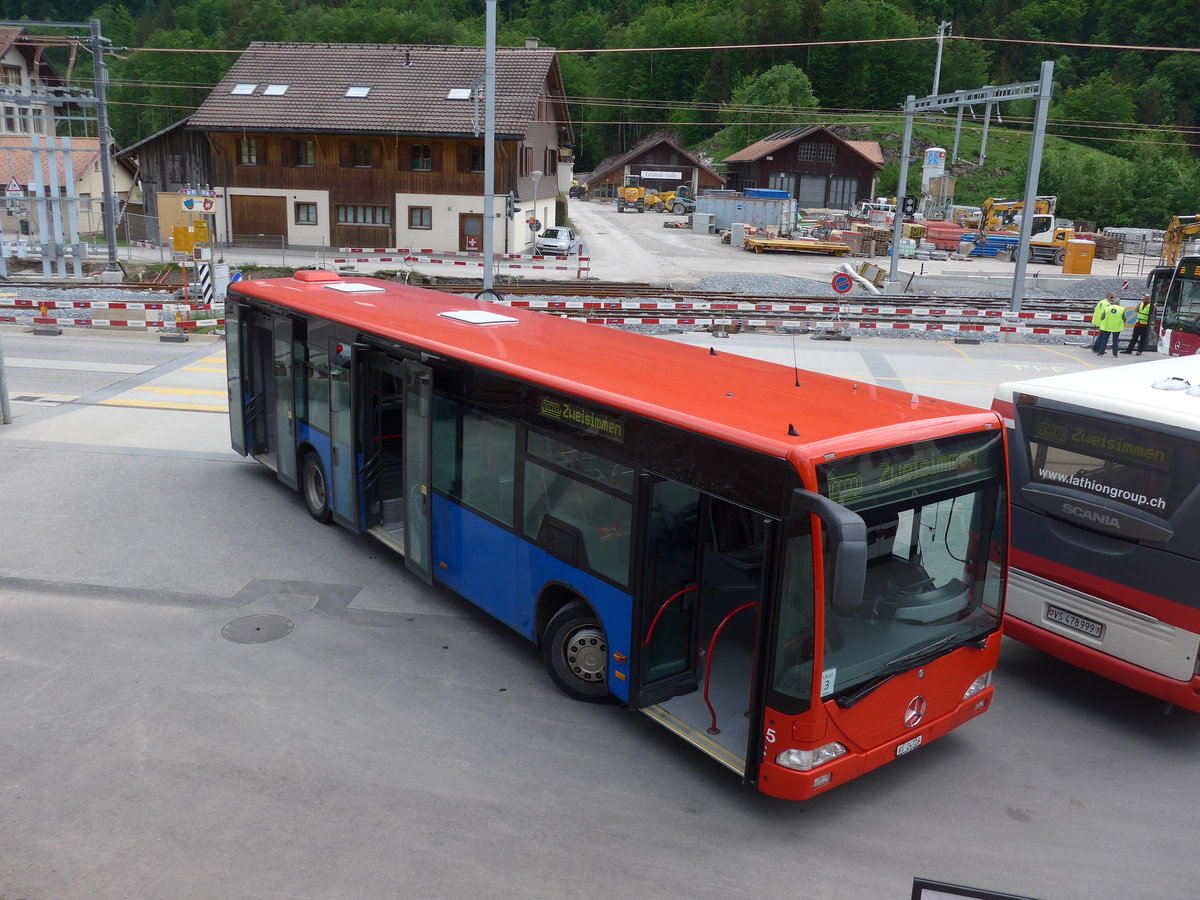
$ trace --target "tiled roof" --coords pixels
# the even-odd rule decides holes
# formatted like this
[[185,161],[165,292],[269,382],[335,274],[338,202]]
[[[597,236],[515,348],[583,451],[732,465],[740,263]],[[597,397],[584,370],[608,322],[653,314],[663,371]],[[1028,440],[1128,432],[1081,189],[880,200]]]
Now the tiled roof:
[[819,131],[824,132],[835,141],[841,142],[879,168],[883,166],[882,152],[877,142],[869,141],[846,141],[826,126],[814,125],[775,133],[725,158],[722,162],[727,163],[755,162],[775,153]]
[[[34,170],[31,144],[28,136],[16,135],[0,136],[0,180],[6,186],[13,177],[23,188],[32,182]],[[78,182],[99,157],[99,140],[95,138],[72,137],[71,142],[71,162],[74,173],[74,182]],[[54,154],[56,162],[58,185],[64,187],[63,172],[63,155],[57,148]],[[44,150],[40,162],[41,183],[46,184],[46,158]]]
[[871,161],[881,167],[884,165],[884,159],[881,147],[878,141],[852,140],[846,142]]
[[24,33],[24,29],[19,27],[0,27],[0,56],[8,51],[16,40]]
[[27,65],[32,69],[36,59],[37,65],[37,71],[34,75],[47,84],[54,85],[61,85],[63,81],[54,68],[38,51],[38,45],[34,42],[35,38],[27,35],[23,27],[13,27],[0,27],[0,57],[13,48],[25,57]]
[[[483,47],[363,44],[315,44],[255,42],[245,51],[192,117],[189,128],[213,131],[280,131],[382,133],[400,135],[471,135],[475,130],[476,103],[466,99],[447,99],[452,88],[463,92],[484,74],[485,52]],[[562,91],[553,49],[496,48],[496,135],[508,139],[524,137],[537,111],[536,100],[553,74],[551,89]],[[346,97],[348,87],[370,88],[365,97]],[[269,85],[286,86],[286,91],[272,96],[264,93]],[[237,85],[255,85],[251,93],[232,93]],[[478,127],[483,131],[483,102],[478,103]]]

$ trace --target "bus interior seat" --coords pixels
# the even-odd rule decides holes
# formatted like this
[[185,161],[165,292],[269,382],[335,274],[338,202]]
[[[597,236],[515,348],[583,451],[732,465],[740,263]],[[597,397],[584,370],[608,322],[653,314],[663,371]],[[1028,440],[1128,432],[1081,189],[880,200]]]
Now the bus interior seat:
[[761,518],[749,510],[729,503],[715,501],[711,504],[709,520],[713,550],[739,569],[748,570],[760,567],[763,561],[765,534],[764,526]]
[[867,563],[864,593],[864,609],[872,609],[880,599],[892,599],[895,594],[906,589],[913,589],[928,582],[928,578],[919,564],[893,553],[899,526],[899,518],[892,519],[868,525]]
[[899,603],[895,618],[899,621],[920,624],[929,624],[957,616],[969,608],[969,593],[966,585],[960,579],[953,579],[945,585],[925,591],[901,592],[897,598]]

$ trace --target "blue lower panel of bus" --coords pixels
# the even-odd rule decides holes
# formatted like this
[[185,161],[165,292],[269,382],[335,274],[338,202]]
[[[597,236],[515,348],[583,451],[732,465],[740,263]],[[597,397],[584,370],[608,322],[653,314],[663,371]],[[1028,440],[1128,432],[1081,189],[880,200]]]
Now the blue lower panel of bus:
[[326,473],[327,483],[329,478],[330,439],[326,434],[317,430],[305,422],[297,420],[297,447],[307,443],[313,447],[320,457]]
[[614,696],[628,701],[628,681],[613,677],[616,670],[628,677],[628,667],[611,664],[612,653],[630,654],[632,599],[628,594],[587,573],[578,570],[509,531],[435,493],[432,506],[433,571],[437,580],[531,640],[535,640],[536,600],[543,587],[549,583],[565,585],[588,601],[601,619],[608,640],[610,657],[609,689]]

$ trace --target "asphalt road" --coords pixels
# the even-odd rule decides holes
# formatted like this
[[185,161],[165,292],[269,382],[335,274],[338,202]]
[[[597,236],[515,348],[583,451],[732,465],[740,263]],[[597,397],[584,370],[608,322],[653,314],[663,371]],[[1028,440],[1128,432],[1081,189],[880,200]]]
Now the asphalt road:
[[[1199,871],[1193,848],[1200,812],[1200,716],[1163,713],[1157,703],[1011,643],[1003,650],[993,710],[950,736],[806,805],[785,804],[751,793],[720,767],[637,713],[570,702],[552,687],[533,648],[447,592],[418,584],[379,544],[310,520],[297,496],[227,449],[227,421],[219,411],[221,344],[175,345],[64,336],[40,344],[0,328],[6,357],[28,360],[80,359],[147,369],[88,373],[64,388],[54,368],[26,364],[7,373],[30,396],[59,386],[77,402],[18,401],[18,420],[0,431],[0,899],[15,900],[138,898],[710,897],[907,898],[915,875],[1051,900],[1193,897]],[[877,377],[959,383],[992,381],[1006,365],[1036,365],[1038,347],[927,347],[919,367],[908,341],[825,347],[805,363]],[[222,638],[224,626],[251,614],[286,617],[293,630],[276,641],[243,645]]]

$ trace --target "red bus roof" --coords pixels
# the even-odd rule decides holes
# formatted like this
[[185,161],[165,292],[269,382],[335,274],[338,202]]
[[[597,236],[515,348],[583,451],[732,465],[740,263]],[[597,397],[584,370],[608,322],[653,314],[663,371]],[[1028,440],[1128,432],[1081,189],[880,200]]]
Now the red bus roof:
[[[233,291],[309,315],[344,324],[356,330],[463,361],[554,390],[675,425],[771,455],[818,462],[830,452],[841,456],[1001,423],[994,412],[926,397],[914,403],[909,393],[802,370],[798,374],[790,367],[631,333],[541,313],[369,278],[338,278],[333,272],[299,272],[297,278],[243,281],[230,285]],[[492,313],[512,320],[502,324],[469,324],[443,314],[466,310]],[[367,286],[366,292],[344,292],[351,285]]]

